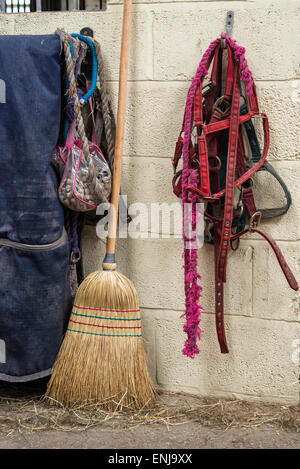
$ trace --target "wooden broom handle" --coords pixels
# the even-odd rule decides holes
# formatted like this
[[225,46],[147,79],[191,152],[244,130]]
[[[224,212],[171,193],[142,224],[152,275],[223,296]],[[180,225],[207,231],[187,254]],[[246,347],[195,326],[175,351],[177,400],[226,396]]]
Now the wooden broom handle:
[[118,222],[118,209],[120,188],[121,180],[124,133],[126,111],[127,93],[128,62],[129,54],[130,38],[131,20],[132,0],[124,0],[123,15],[122,37],[119,76],[119,87],[118,104],[117,119],[116,136],[114,162],[113,183],[111,199],[111,203],[114,209],[111,213],[109,235],[108,233],[107,250],[107,254],[115,254],[116,238]]

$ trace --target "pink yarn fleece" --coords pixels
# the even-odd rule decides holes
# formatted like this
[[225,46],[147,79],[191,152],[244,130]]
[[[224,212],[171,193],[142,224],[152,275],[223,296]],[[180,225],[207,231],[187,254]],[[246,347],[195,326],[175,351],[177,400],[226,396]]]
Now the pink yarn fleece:
[[245,58],[245,48],[237,45],[236,41],[229,37],[230,38],[226,38],[226,40],[234,52],[234,56],[237,61],[238,59],[240,63],[241,77],[241,78],[245,84],[246,90],[247,95],[249,96],[253,94],[253,80],[251,71],[249,70],[247,62]]
[[[220,41],[220,37],[212,42],[204,54],[201,60],[189,90],[187,97],[185,111],[183,150],[182,193],[183,212],[184,264],[184,284],[186,301],[185,302],[185,318],[184,331],[187,336],[182,353],[187,356],[192,358],[199,353],[199,348],[197,342],[201,337],[202,331],[199,326],[203,307],[199,305],[202,288],[198,282],[202,279],[197,270],[198,256],[198,249],[194,247],[187,247],[187,243],[196,242],[197,237],[196,230],[197,217],[196,206],[198,199],[198,195],[185,190],[187,185],[198,186],[198,172],[189,168],[189,145],[191,136],[193,101],[196,89],[202,78],[208,74],[207,67],[211,57]],[[226,40],[234,52],[235,59],[240,61],[241,77],[245,83],[246,91],[248,95],[252,94],[253,82],[251,72],[249,71],[245,57],[245,49],[238,46],[234,40],[226,37]],[[186,216],[184,211],[187,203],[191,204],[191,215],[188,221],[191,225],[194,237],[191,239],[187,237],[185,228]]]

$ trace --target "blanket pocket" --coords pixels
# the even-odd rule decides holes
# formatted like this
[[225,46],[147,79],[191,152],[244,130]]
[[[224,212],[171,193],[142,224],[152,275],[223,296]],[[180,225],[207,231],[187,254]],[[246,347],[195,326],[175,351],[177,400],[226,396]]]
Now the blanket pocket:
[[0,264],[1,278],[0,301],[0,381],[23,382],[41,378],[50,374],[66,328],[72,305],[69,282],[69,244],[65,229],[62,235],[57,241],[50,244],[38,245],[33,245],[18,243],[5,239],[0,239]]

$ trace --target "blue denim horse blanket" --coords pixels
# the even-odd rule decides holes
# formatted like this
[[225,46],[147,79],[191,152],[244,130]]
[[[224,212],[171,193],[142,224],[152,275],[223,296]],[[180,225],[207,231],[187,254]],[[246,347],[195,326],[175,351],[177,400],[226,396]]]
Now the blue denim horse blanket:
[[0,36],[0,280],[0,380],[15,382],[29,381],[50,375],[66,327],[71,305],[69,282],[69,244],[64,227],[64,211],[57,197],[58,180],[50,161],[59,136],[61,107],[61,45],[59,36],[55,35],[38,36]]

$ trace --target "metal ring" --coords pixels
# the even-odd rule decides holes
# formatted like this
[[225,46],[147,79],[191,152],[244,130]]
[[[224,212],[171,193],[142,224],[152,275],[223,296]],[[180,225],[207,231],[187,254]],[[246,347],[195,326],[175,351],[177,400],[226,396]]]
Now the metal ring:
[[81,258],[81,253],[79,252],[77,253],[71,252],[70,259],[71,264],[75,264],[79,262]]
[[244,204],[243,203],[239,206],[240,210],[239,218],[241,218],[242,214],[243,216],[244,208]]
[[[236,251],[238,248],[240,244],[240,238],[236,238],[235,240],[230,240],[230,246],[232,251]],[[234,241],[238,242],[237,243],[236,246],[233,245]]]

